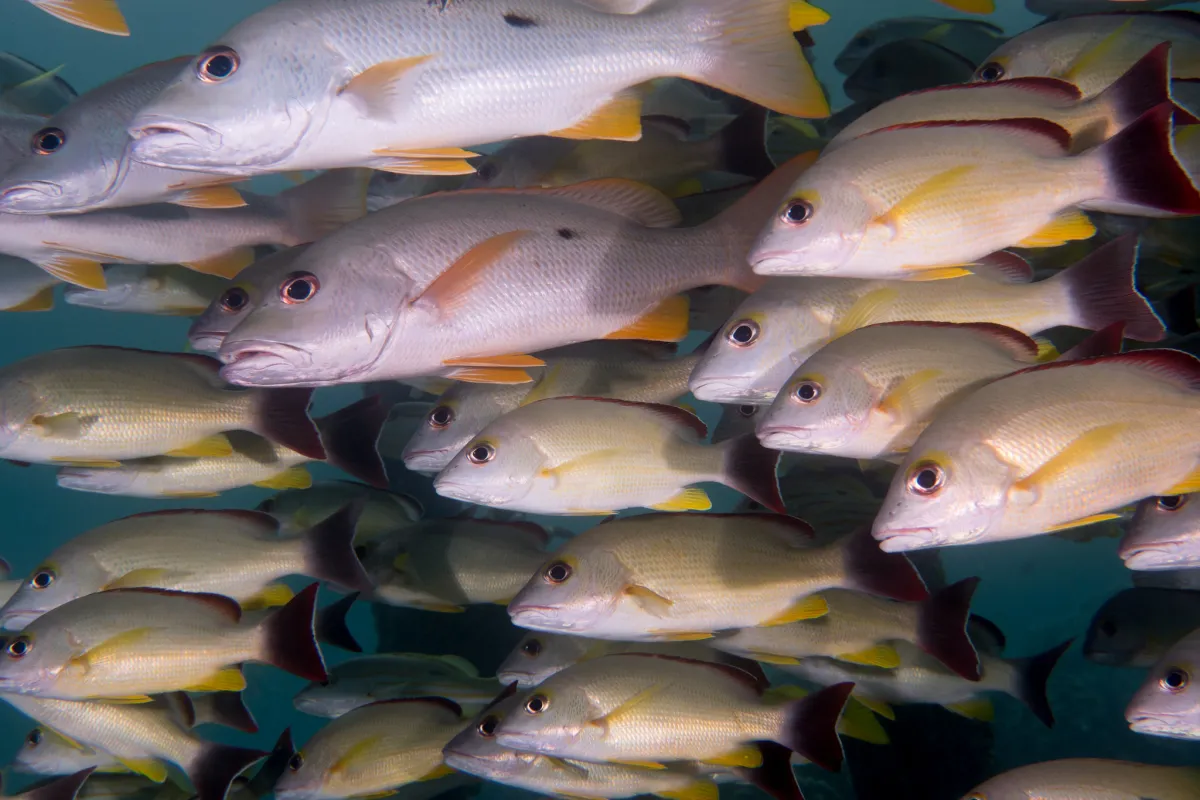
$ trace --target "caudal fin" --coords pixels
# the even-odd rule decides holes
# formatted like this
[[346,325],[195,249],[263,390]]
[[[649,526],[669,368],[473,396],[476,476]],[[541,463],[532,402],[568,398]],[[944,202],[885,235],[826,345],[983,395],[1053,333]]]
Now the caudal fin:
[[776,474],[780,453],[763,447],[754,434],[748,434],[719,445],[725,452],[722,482],[776,513],[786,513]]
[[13,796],[22,798],[22,800],[75,800],[80,789],[96,768],[90,767],[76,773],[47,780],[28,788]]
[[870,534],[869,529],[864,528],[845,537],[836,545],[842,549],[844,574],[848,585],[844,587],[903,601],[921,601],[929,597],[928,591],[919,573],[906,556],[901,553],[889,553],[881,550],[878,543]]
[[1165,329],[1162,322],[1148,302],[1136,289],[1134,279],[1138,253],[1137,236],[1127,235],[1107,243],[1050,280],[1064,284],[1074,311],[1073,325],[1093,330],[1102,330],[1115,323],[1124,323],[1124,336],[1143,341],[1159,341],[1165,336]]
[[250,780],[248,787],[256,798],[262,798],[271,793],[296,751],[289,727],[284,729],[271,752]]
[[1073,643],[1071,639],[1043,653],[1028,658],[1016,659],[1011,661],[1016,673],[1013,689],[1013,694],[1027,706],[1047,727],[1053,728],[1055,721],[1047,693],[1047,686],[1050,675],[1061,657]]
[[347,614],[358,598],[360,592],[353,592],[318,610],[315,625],[316,637],[319,643],[331,645],[355,653],[362,653],[363,649],[354,637],[347,623]]
[[292,239],[288,244],[297,245],[318,240],[348,223],[365,216],[367,187],[373,171],[365,169],[340,169],[330,171],[280,194],[279,199],[285,210]]
[[232,783],[242,772],[267,754],[263,751],[236,747],[210,742],[204,742],[195,760],[186,766],[188,776],[196,790],[198,800],[224,800]]
[[971,599],[980,581],[976,576],[960,581],[937,592],[921,605],[918,627],[918,645],[962,677],[971,681],[978,681],[981,677],[981,668],[978,655],[967,633],[967,623],[970,613]]
[[1138,216],[1200,215],[1200,193],[1175,155],[1172,134],[1172,117],[1175,106],[1165,101],[1144,114],[1124,129],[1091,151],[1085,158],[1097,158],[1106,175],[1106,189],[1104,198],[1089,201],[1082,205],[1091,209]]
[[276,389],[259,390],[253,432],[312,459],[323,460],[326,456],[318,430],[308,414],[313,388],[280,388]]
[[855,685],[847,682],[833,685],[788,704],[785,708],[784,729],[779,739],[779,743],[825,769],[831,771],[839,771],[843,760],[843,749],[836,730],[844,707]]
[[194,725],[210,723],[249,733],[256,733],[259,729],[258,724],[249,709],[245,704],[242,692],[224,691],[198,695],[191,698],[195,716]]
[[790,18],[791,0],[660,0],[660,5],[672,5],[682,29],[697,31],[699,43],[685,67],[683,76],[747,99],[780,113],[795,117],[822,118],[830,115],[827,99],[791,30]]
[[1119,78],[1093,99],[1092,103],[1106,108],[1112,120],[1119,128],[1124,128],[1160,104],[1170,102],[1170,68],[1169,55],[1171,44],[1164,42],[1154,48],[1131,67]]
[[337,511],[307,530],[303,535],[305,542],[305,575],[316,579],[327,581],[347,590],[368,592],[374,587],[354,550],[354,539],[357,524],[365,504],[361,499],[343,506]]
[[762,756],[762,763],[758,768],[737,767],[732,769],[733,773],[743,780],[759,788],[776,800],[804,800],[791,764],[791,750],[784,746],[773,742],[758,742],[758,746]]
[[314,583],[295,596],[292,600],[261,623],[263,645],[259,660],[311,681],[323,682],[329,679],[315,635],[314,622],[318,584]]
[[761,179],[770,174],[776,168],[766,149],[766,127],[768,110],[760,106],[752,106],[733,120],[718,134],[721,146],[720,168],[725,171]]
[[377,395],[366,398],[315,421],[328,462],[360,480],[378,488],[387,488],[388,480],[385,467],[378,453],[377,444],[388,416],[388,408]]

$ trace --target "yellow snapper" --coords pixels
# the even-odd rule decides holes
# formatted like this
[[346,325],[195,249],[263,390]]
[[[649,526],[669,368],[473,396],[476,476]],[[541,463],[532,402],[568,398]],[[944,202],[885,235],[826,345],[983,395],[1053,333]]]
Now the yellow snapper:
[[242,611],[235,601],[216,595],[186,593],[144,588],[110,590],[73,600],[40,616],[7,642],[0,660],[0,686],[4,691],[59,699],[132,698],[140,702],[146,695],[188,689],[199,691],[239,691],[247,685],[238,665],[246,661],[265,662],[311,680],[325,679],[326,671],[312,630],[317,587],[315,583],[256,625],[240,625]]
[[9,798],[16,800],[75,800],[83,785],[94,772],[94,768],[89,767],[71,774],[57,777],[43,781],[27,786],[18,793],[2,793],[0,797]]
[[[805,3],[769,0],[748,6],[737,0],[658,0],[631,14],[615,13],[612,4],[526,0],[518,7],[501,2],[425,5],[397,0],[356,0],[332,5],[316,0],[289,0],[249,16],[202,53],[131,121],[135,158],[154,165],[243,174],[354,165],[414,174],[459,174],[472,172],[464,146],[541,134],[577,139],[635,140],[640,137],[641,93],[635,86],[659,77],[683,76],[737,94],[780,113],[821,118],[829,114],[827,101],[791,32],[829,17]],[[281,26],[293,34],[279,37]]]
[[30,573],[15,595],[0,610],[0,623],[9,630],[19,630],[37,617],[72,600],[109,589],[143,587],[224,595],[246,606],[279,605],[291,599],[292,591],[276,581],[288,575],[302,575],[331,582],[350,590],[369,591],[372,586],[352,547],[359,508],[349,504],[330,517],[297,537],[280,538],[277,520],[259,511],[182,509],[138,514],[86,531],[53,551]]
[[510,616],[519,627],[618,640],[706,639],[715,631],[764,625],[769,626],[822,616],[830,609],[818,592],[832,588],[852,588],[899,599],[916,600],[927,598],[926,586],[907,559],[883,554],[863,531],[825,546],[813,546],[814,531],[803,521],[780,515],[746,514],[645,514],[605,522],[572,538],[542,565],[509,605]]
[[696,398],[724,403],[770,404],[782,386],[813,353],[835,339],[864,326],[888,322],[915,321],[1000,324],[1031,335],[1062,325],[1098,330],[1124,321],[1126,337],[1153,342],[1164,337],[1163,324],[1133,285],[1137,256],[1136,239],[1130,237],[1105,245],[1071,267],[1046,280],[1031,284],[1032,271],[1018,259],[1008,258],[982,274],[932,282],[915,282],[809,277],[802,281],[775,277],[742,304],[710,344],[688,382]]
[[263,751],[241,748],[200,739],[187,729],[186,721],[190,714],[186,694],[173,693],[167,706],[156,704],[130,705],[52,699],[12,694],[3,694],[3,700],[41,725],[51,728],[73,741],[96,750],[109,753],[129,769],[161,784],[168,776],[167,764],[173,764],[184,770],[195,787],[200,800],[224,800],[230,785],[241,772],[266,755]]
[[[1107,599],[1094,615],[1089,625],[1083,647],[1084,656],[1097,664],[1143,668],[1153,666],[1171,646],[1193,630],[1200,628],[1200,593],[1183,589],[1136,585],[1131,588],[1124,589]],[[1153,575],[1171,573],[1147,573]]]
[[27,0],[34,6],[52,15],[73,25],[88,29],[119,36],[128,36],[130,31],[116,0]]
[[[851,331],[814,353],[789,379],[769,409],[756,422],[760,442],[775,449],[820,453],[862,459],[894,459],[905,453],[928,423],[953,400],[995,379],[1058,356],[1051,344],[1034,340],[1013,329],[989,323],[954,324],[922,322],[882,323]],[[1096,335],[1084,351],[1072,351],[1071,358],[1120,352],[1121,323]]]
[[346,480],[319,481],[306,489],[290,489],[282,491],[258,504],[256,510],[269,514],[279,522],[281,534],[296,536],[324,521],[344,506],[353,503],[361,506],[362,510],[355,527],[355,541],[360,544],[377,539],[380,535],[405,527],[421,518],[424,512],[420,503],[410,496]]
[[963,800],[1024,800],[1035,797],[1102,797],[1114,800],[1136,800],[1152,797],[1156,800],[1190,800],[1200,795],[1200,769],[1180,766],[1160,766],[1124,761],[1097,759],[1063,759],[1018,767],[989,779],[964,796]]
[[70,774],[82,769],[93,768],[102,773],[128,772],[127,768],[109,753],[76,743],[57,733],[52,728],[39,726],[32,729],[25,737],[21,747],[14,758],[13,769],[19,772],[46,775],[57,775]]
[[872,532],[883,550],[892,551],[1020,538],[1113,518],[1112,510],[1149,496],[1180,493],[1200,488],[1200,364],[1195,357],[1174,350],[1146,350],[1032,367],[997,380],[952,403],[920,434],[893,480]]
[[59,283],[57,279],[27,260],[17,257],[0,254],[0,310],[17,312],[30,311],[46,311],[52,309],[54,304],[54,287]]
[[1191,79],[1200,77],[1200,22],[1191,11],[1135,13],[1110,13],[1076,16],[1050,21],[1032,28],[1002,44],[983,60],[975,75],[976,81],[991,82],[1022,77],[1050,77],[1064,79],[1078,86],[1085,96],[1094,95],[1110,85],[1148,52],[1164,42],[1171,42],[1171,74],[1173,78]]
[[1119,554],[1128,568],[1138,570],[1164,570],[1200,567],[1200,495],[1194,493],[1147,498],[1139,504],[1120,544]]
[[551,633],[543,631],[531,631],[525,635],[496,671],[496,678],[502,684],[516,683],[520,687],[536,686],[552,675],[576,663],[610,654],[631,652],[644,653],[658,653],[699,660],[725,661],[725,654],[712,648],[708,642],[694,641],[668,642],[622,642]]
[[826,656],[855,663],[890,669],[900,666],[900,655],[890,642],[900,640],[915,644],[967,680],[978,680],[980,676],[979,658],[966,632],[971,598],[980,579],[968,578],[939,591],[920,603],[901,603],[852,591],[832,590],[821,594],[828,607],[828,613],[818,618],[798,621],[780,626],[747,628],[713,639],[712,647],[766,663],[795,664],[799,659],[812,656]]
[[616,654],[580,663],[554,674],[542,684],[518,695],[523,713],[505,715],[495,728],[496,742],[503,747],[565,758],[655,766],[668,761],[697,761],[724,766],[758,767],[765,756],[753,742],[776,742],[827,769],[837,770],[842,761],[842,748],[835,729],[853,684],[840,684],[793,702],[779,704],[764,697],[764,684],[748,673],[727,665],[649,654]]
[[458,705],[444,698],[427,697],[377,702],[356,708],[337,718],[317,732],[289,763],[288,768],[274,787],[274,794],[281,800],[315,800],[378,795],[409,783],[440,777],[448,772],[443,763],[442,748],[467,724]]
[[100,290],[71,285],[64,288],[63,299],[68,304],[121,312],[176,316],[194,316],[206,310],[214,298],[222,294],[229,285],[228,281],[218,276],[207,275],[174,265],[129,265],[115,264],[104,270],[106,289]]
[[1040,119],[923,122],[894,126],[859,137],[819,159],[796,183],[763,229],[749,256],[759,274],[830,275],[841,277],[918,279],[953,276],[990,254],[1010,246],[1047,247],[1093,236],[1095,229],[1080,208],[1141,216],[1191,215],[1200,212],[1200,194],[1174,156],[1171,135],[1172,104],[1162,103],[1098,146],[1071,156],[1072,139],[1066,128]]
[[1196,678],[1200,675],[1200,628],[1177,641],[1151,669],[1141,687],[1129,703],[1125,715],[1131,729],[1136,732],[1182,739],[1200,739],[1200,692],[1197,688]]
[[734,439],[717,446],[702,443],[708,431],[695,415],[678,407],[598,398],[552,398],[521,407],[490,424],[451,461],[434,480],[434,489],[444,497],[530,513],[567,514],[607,514],[624,508],[645,507],[674,511],[707,510],[712,504],[703,489],[687,487],[700,482],[720,482],[774,510],[782,512],[775,474],[778,454],[761,447],[753,436]]
[[114,466],[118,460],[166,454],[184,457],[229,455],[233,449],[223,431],[250,430],[316,459],[325,456],[315,428],[307,413],[311,390],[248,392],[227,385],[218,375],[219,363],[206,356],[98,346],[84,346],[45,351],[0,369],[0,397],[4,403],[0,424],[0,456],[13,460],[44,463],[80,462]]

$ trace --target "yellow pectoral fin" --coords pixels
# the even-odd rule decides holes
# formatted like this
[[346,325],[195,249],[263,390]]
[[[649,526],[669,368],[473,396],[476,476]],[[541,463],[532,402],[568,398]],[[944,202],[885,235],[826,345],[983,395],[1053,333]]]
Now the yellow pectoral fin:
[[276,583],[268,585],[257,593],[243,601],[241,605],[244,610],[254,610],[284,606],[294,598],[294,591],[285,584]]
[[145,587],[162,587],[166,583],[165,578],[173,571],[163,568],[144,568],[131,571],[113,579],[103,586],[104,590]]
[[620,764],[627,766],[639,767],[647,769],[660,770],[666,769],[665,765],[657,762],[630,760],[620,760],[614,759],[610,762]]
[[719,790],[717,784],[707,781],[698,781],[680,790],[656,792],[658,796],[672,800],[719,800]]
[[186,691],[195,692],[240,692],[246,688],[246,681],[240,668],[230,667],[219,671],[213,675],[197,684],[186,687]]
[[414,602],[412,606],[423,610],[441,613],[464,613],[467,609],[462,606],[445,603]]
[[448,366],[487,367],[510,368],[535,368],[545,366],[545,362],[541,359],[529,355],[519,354],[509,355],[468,357],[447,359],[442,363]]
[[833,338],[838,338],[852,331],[870,324],[881,321],[883,315],[899,294],[897,290],[889,288],[883,288],[870,291],[859,297],[847,312],[836,321],[833,333]]
[[424,289],[419,296],[412,300],[410,304],[432,307],[443,315],[451,313],[471,301],[471,290],[476,287],[486,274],[488,269],[503,259],[506,254],[532,231],[526,230],[515,230],[487,238],[473,245]]
[[883,214],[876,218],[873,222],[897,230],[909,219],[917,215],[925,205],[957,187],[975,169],[975,165],[959,165],[934,175],[922,182]]
[[48,460],[55,464],[69,466],[88,468],[118,468],[122,466],[120,462],[111,460],[91,459],[82,459],[62,457],[52,457]]
[[99,702],[115,705],[136,705],[154,702],[154,698],[147,695],[128,695],[126,696],[117,696],[100,698]]
[[789,27],[791,31],[796,32],[812,27],[821,25],[829,21],[830,15],[825,11],[802,0],[792,0],[789,4]]
[[1071,241],[1090,239],[1096,232],[1096,228],[1085,214],[1077,210],[1069,210],[1060,214],[1048,224],[1034,234],[1018,242],[1018,246],[1028,248],[1041,248],[1056,247]]
[[142,775],[156,783],[162,783],[166,780],[168,773],[166,766],[161,762],[155,759],[133,759],[116,756],[116,760],[126,767],[130,771]]
[[1161,493],[1161,496],[1168,496],[1200,492],[1200,469],[1197,469],[1181,482],[1176,484],[1169,489]]
[[747,745],[727,754],[715,757],[703,759],[702,763],[718,766],[756,768],[762,766],[762,753],[758,747],[751,745]]
[[1053,343],[1044,337],[1033,337],[1038,349],[1036,359],[1037,363],[1046,363],[1056,360],[1061,354]]
[[995,5],[994,0],[937,0],[944,5],[955,10],[965,13],[978,14],[992,14],[995,10]]
[[895,720],[895,712],[888,703],[876,699],[855,694],[852,698],[876,714],[890,720]]
[[239,191],[231,186],[225,185],[213,185],[193,188],[183,191],[176,195],[169,201],[173,204],[191,208],[208,209],[226,209],[244,207],[247,203]]
[[614,340],[633,339],[651,341],[678,342],[686,338],[689,328],[689,301],[686,295],[676,295],[663,301],[633,323],[623,328],[605,335],[603,339]]
[[712,508],[712,501],[703,489],[693,487],[684,490],[666,502],[650,506],[655,510],[671,512],[696,511],[706,511]]
[[576,458],[567,461],[554,467],[543,468],[539,474],[543,477],[551,477],[560,482],[565,477],[572,477],[587,478],[589,470],[603,470],[609,467],[611,460],[621,457],[625,451],[615,448],[605,448],[586,453]]
[[40,290],[26,300],[4,309],[3,310],[11,312],[34,312],[51,310],[54,305],[54,287],[50,286]]
[[636,141],[642,137],[641,121],[642,93],[636,89],[629,89],[620,92],[582,121],[568,128],[550,132],[550,136],[571,139],[604,139],[624,141]]
[[914,414],[918,408],[930,401],[937,400],[933,382],[942,375],[942,370],[934,369],[925,369],[914,373],[903,379],[878,402],[877,407],[880,411],[891,415]]
[[429,772],[418,779],[420,781],[429,781],[444,777],[455,773],[454,769],[444,764],[441,764]]
[[890,743],[890,738],[874,713],[863,705],[854,702],[852,697],[851,702],[847,704],[837,727],[838,733],[853,738],[870,743],[884,745]]
[[1057,480],[1077,469],[1082,465],[1106,457],[1104,451],[1114,444],[1124,430],[1128,427],[1128,423],[1114,423],[1094,428],[1082,434],[1049,459],[1032,473],[1014,484],[1012,490],[1040,495]]
[[30,420],[31,424],[40,429],[42,435],[68,439],[78,439],[82,437],[86,426],[83,418],[78,412],[66,412],[61,414],[49,415],[36,415]]
[[774,616],[761,623],[760,627],[768,627],[787,624],[799,621],[817,618],[825,615],[830,611],[825,599],[819,595],[810,595],[798,601],[781,613]]
[[182,262],[184,266],[197,272],[231,279],[251,264],[254,260],[254,249],[249,247],[239,247],[227,252],[205,259],[186,262]]
[[1129,30],[1133,23],[1133,18],[1127,20],[1094,44],[1078,53],[1074,61],[1064,73],[1061,77],[1069,82],[1077,82],[1080,76],[1096,65],[1106,60],[1112,52],[1127,36]]
[[632,599],[643,611],[660,618],[666,616],[673,605],[673,601],[644,586],[638,585],[627,585],[624,590],[624,594]]
[[358,762],[365,760],[375,760],[379,757],[378,753],[372,752],[383,738],[380,734],[375,736],[368,736],[356,742],[346,749],[342,754],[328,769],[330,773],[336,774],[344,771],[352,767]]
[[401,158],[428,159],[468,159],[477,157],[481,154],[456,147],[418,149],[402,148],[385,148],[374,149],[373,154]]
[[900,656],[894,647],[887,645],[878,645],[861,651],[839,654],[835,658],[847,662],[889,669],[898,668],[901,664]]
[[475,172],[475,167],[466,160],[456,159],[396,159],[389,162],[372,164],[374,168],[387,173],[406,175],[469,175]]
[[656,695],[662,689],[662,685],[654,684],[638,692],[623,702],[611,711],[600,718],[591,720],[589,724],[603,729],[607,732],[613,723],[618,721],[634,712],[638,707]]
[[669,197],[674,198],[679,198],[702,193],[704,190],[704,185],[697,179],[693,178],[684,181],[676,185],[666,192]]
[[217,434],[205,438],[188,446],[168,451],[165,455],[173,457],[189,458],[222,457],[232,455],[233,449],[229,439],[223,434]]
[[994,707],[990,700],[981,698],[964,701],[944,706],[949,710],[968,718],[986,722],[994,721]]
[[378,116],[389,116],[392,110],[390,106],[393,100],[397,98],[405,82],[405,77],[410,71],[433,58],[434,54],[427,54],[386,61],[372,66],[357,75],[342,87],[338,95],[347,94],[354,95],[363,101],[371,113]]
[[306,489],[312,486],[312,476],[303,466],[294,466],[276,475],[253,484],[262,488],[279,489]]
[[68,662],[72,666],[82,667],[85,672],[89,670],[92,664],[105,660],[114,660],[128,657],[128,651],[157,630],[156,628],[143,627],[122,632],[86,650],[71,657]]
[[1062,531],[1121,518],[1121,514],[1112,512],[1104,512],[1054,525],[1047,528],[1046,532],[1050,533]]
[[904,276],[905,280],[912,282],[926,282],[958,278],[974,274],[971,270],[963,267],[944,267],[927,269],[905,266],[904,269],[920,269]]

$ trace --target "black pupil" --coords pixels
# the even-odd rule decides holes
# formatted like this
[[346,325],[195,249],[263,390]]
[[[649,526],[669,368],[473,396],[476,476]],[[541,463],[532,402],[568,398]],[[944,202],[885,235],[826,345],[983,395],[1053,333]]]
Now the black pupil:
[[799,385],[797,392],[798,397],[803,400],[810,401],[816,397],[816,390],[814,386],[808,383]]
[[451,413],[449,409],[445,407],[440,407],[435,409],[432,415],[433,422],[440,425],[445,425],[449,423],[451,419]]
[[286,287],[286,293],[288,297],[294,300],[302,301],[308,299],[312,294],[313,288],[311,282],[305,279],[295,279]]
[[48,573],[44,572],[39,572],[34,577],[34,586],[38,588],[45,588],[50,585],[52,579]]
[[733,339],[740,343],[748,343],[753,337],[754,333],[752,327],[744,324],[736,327],[733,333]]
[[225,294],[224,302],[224,306],[232,310],[240,309],[247,302],[247,297],[245,292],[241,290],[231,290]]
[[522,651],[527,655],[533,657],[537,656],[541,650],[541,644],[536,640],[530,640],[523,646]]
[[1003,70],[998,64],[990,63],[980,69],[980,78],[986,81],[997,81],[1003,74]]
[[493,716],[489,716],[480,722],[478,729],[481,735],[489,737],[493,735],[498,723],[497,718]]
[[218,54],[210,57],[205,66],[205,72],[210,76],[216,78],[224,78],[231,74],[233,70],[233,60],[229,55],[223,54]]
[[486,447],[480,446],[473,451],[474,453],[475,460],[480,461],[486,461],[489,456],[489,451]]
[[938,477],[937,472],[931,468],[926,468],[917,473],[916,482],[919,487],[926,490],[930,490],[936,486]]
[[807,203],[799,202],[794,202],[788,206],[786,213],[788,219],[793,222],[802,222],[808,219],[810,214],[811,208]]
[[738,407],[739,413],[744,417],[751,417],[756,413],[757,407],[753,405],[742,405]]
[[564,564],[555,564],[549,570],[548,575],[552,580],[560,582],[566,580],[569,574],[569,568]]
[[9,650],[12,655],[17,656],[22,656],[27,652],[28,646],[26,642],[22,640],[16,640],[9,645]]
[[528,710],[535,713],[541,711],[544,707],[543,700],[539,697],[535,696],[529,700],[527,706]]
[[44,150],[51,151],[58,149],[62,143],[62,138],[60,134],[51,130],[40,135],[39,142],[39,147]]
[[1180,670],[1171,670],[1166,675],[1164,680],[1168,687],[1174,689],[1179,689],[1184,687],[1187,682],[1187,674]]
[[42,739],[42,735],[40,730],[36,730],[31,731],[28,737],[28,741],[30,744],[35,746],[41,743]]
[[1158,505],[1165,510],[1177,510],[1183,503],[1183,498],[1179,495],[1174,496],[1167,496],[1159,498]]
[[1103,634],[1110,637],[1115,635],[1117,631],[1117,626],[1111,619],[1101,624],[1100,630]]
[[477,171],[478,178],[483,181],[490,181],[496,177],[499,169],[495,162],[487,162],[482,164]]
[[298,753],[290,759],[288,763],[291,770],[296,771],[300,769],[303,764],[303,759]]

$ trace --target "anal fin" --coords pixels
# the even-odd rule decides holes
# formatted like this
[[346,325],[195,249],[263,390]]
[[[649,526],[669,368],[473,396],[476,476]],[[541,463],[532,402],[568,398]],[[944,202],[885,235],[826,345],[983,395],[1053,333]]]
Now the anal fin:
[[900,656],[896,649],[890,645],[880,644],[860,651],[838,654],[836,658],[846,662],[888,669],[898,668],[901,664]]
[[689,299],[684,295],[676,295],[663,301],[637,320],[629,325],[605,335],[604,339],[613,340],[634,339],[651,341],[678,342],[686,338],[689,328]]
[[52,309],[54,305],[54,286],[49,286],[40,290],[30,297],[25,300],[4,309],[4,311],[15,312],[28,312],[47,311]]
[[254,261],[254,249],[249,247],[239,247],[226,252],[205,259],[183,262],[183,266],[198,272],[230,279],[234,277]]
[[240,192],[232,186],[220,184],[203,186],[182,190],[171,198],[170,203],[184,207],[202,209],[225,209],[243,207],[248,205]]
[[1034,248],[1056,247],[1071,241],[1090,239],[1096,232],[1096,228],[1084,213],[1074,208],[1061,213],[1051,222],[1035,233],[1018,242],[1018,247]]
[[673,512],[696,511],[706,511],[712,508],[712,501],[704,490],[696,487],[691,487],[685,489],[667,501],[650,506],[655,510]]
[[278,489],[306,489],[312,486],[312,476],[303,466],[294,466],[276,475],[261,481],[257,481],[252,484],[263,488]]
[[173,457],[190,458],[217,457],[225,457],[233,454],[233,449],[229,439],[223,434],[215,434],[185,447],[168,451],[165,455]]
[[799,621],[817,618],[825,615],[830,611],[825,599],[819,595],[809,595],[796,602],[784,611],[759,624],[763,627],[768,627],[787,624]]
[[642,135],[641,121],[642,93],[635,89],[627,89],[615,95],[583,120],[567,128],[551,132],[547,135],[561,138],[574,139],[604,139],[624,141],[638,141]]

